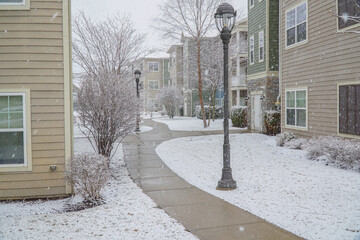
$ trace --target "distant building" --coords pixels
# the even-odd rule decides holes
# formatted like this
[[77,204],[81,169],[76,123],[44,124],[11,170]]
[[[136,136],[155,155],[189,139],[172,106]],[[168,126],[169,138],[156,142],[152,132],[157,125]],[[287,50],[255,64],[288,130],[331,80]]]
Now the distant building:
[[280,63],[281,69],[280,73],[281,87],[282,131],[291,131],[297,135],[309,137],[320,135],[337,135],[356,138],[360,138],[360,34],[354,32],[360,30],[360,23],[347,19],[338,18],[330,12],[340,15],[360,16],[360,8],[355,5],[356,0],[330,0],[325,4],[314,1],[306,1],[280,0],[280,7]]
[[249,97],[248,102],[249,111],[248,112],[248,125],[252,130],[264,131],[264,117],[265,111],[277,109],[275,105],[279,92],[279,61],[279,0],[248,0],[248,59],[247,84]]
[[[198,87],[198,75],[197,54],[197,50],[196,39],[189,37],[185,37],[183,36],[181,40],[182,44],[183,52],[183,59],[182,63],[183,67],[182,73],[183,81],[184,107],[184,116],[194,116],[195,112],[195,107],[200,104],[198,93],[199,92]],[[215,64],[220,62],[222,62],[222,49],[220,37],[206,37],[202,39],[201,46],[201,68],[203,87],[203,96],[204,106],[209,104],[210,91],[205,88],[205,83],[208,72],[214,67],[218,68],[220,78],[222,77],[221,72],[221,64]],[[216,97],[216,101],[218,105],[222,105],[223,93],[221,88],[219,88]],[[217,59],[221,59],[218,62]]]
[[234,28],[232,31],[232,36],[230,40],[230,45],[229,54],[231,70],[230,75],[229,84],[231,92],[229,100],[231,101],[230,106],[246,106],[247,104],[246,97],[247,99],[247,60],[248,56],[247,39],[248,23],[247,19],[241,21],[236,23]]
[[158,94],[159,90],[165,86],[170,84],[169,59],[169,55],[166,53],[152,53],[145,57],[140,60],[139,67],[142,73],[140,81],[141,85],[141,96],[144,101],[144,107],[146,112],[157,111],[161,110],[162,108],[159,103]]

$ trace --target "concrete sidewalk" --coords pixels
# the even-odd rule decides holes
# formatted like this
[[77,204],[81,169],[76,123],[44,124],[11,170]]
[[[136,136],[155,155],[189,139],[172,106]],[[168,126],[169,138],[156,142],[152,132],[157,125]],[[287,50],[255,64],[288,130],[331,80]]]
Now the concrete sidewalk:
[[[144,120],[144,125],[153,127],[152,131],[127,137],[123,143],[125,159],[130,174],[133,179],[143,190],[152,199],[171,216],[185,226],[185,228],[201,239],[208,240],[229,240],[264,239],[268,240],[297,239],[301,238],[274,225],[256,216],[199,189],[188,183],[181,178],[167,167],[156,154],[155,149],[158,145],[164,141],[180,137],[208,135],[213,134],[223,134],[223,131],[203,132],[190,132],[170,131],[166,125],[149,120]],[[230,133],[242,132],[238,130]]]

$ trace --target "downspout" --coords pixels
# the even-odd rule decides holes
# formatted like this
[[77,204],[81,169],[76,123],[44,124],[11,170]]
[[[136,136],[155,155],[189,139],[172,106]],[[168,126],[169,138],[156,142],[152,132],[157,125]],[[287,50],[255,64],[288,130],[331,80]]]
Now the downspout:
[[280,111],[281,109],[281,102],[282,84],[282,33],[282,0],[280,0],[279,3],[279,37],[278,35],[279,39],[279,93],[277,97],[277,100],[275,104],[277,106],[277,110]]

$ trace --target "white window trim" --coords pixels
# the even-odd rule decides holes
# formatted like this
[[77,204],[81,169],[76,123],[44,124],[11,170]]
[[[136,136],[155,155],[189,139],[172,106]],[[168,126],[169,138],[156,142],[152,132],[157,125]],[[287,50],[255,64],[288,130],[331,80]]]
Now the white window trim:
[[[250,47],[249,46],[250,53],[249,57],[250,59],[250,65],[253,65],[255,62],[255,50],[254,52],[255,48],[255,44],[254,35],[252,35],[252,37],[251,35],[249,39],[250,45],[249,43]],[[251,50],[251,40],[253,40],[253,49]],[[251,52],[252,50],[253,52],[253,59],[251,59]],[[251,61],[252,60],[254,61]]]
[[[308,16],[309,8],[308,1],[303,1],[286,9],[285,14],[285,18],[284,16],[285,22],[285,50],[289,49],[306,44],[307,42],[308,44],[309,32],[309,25]],[[302,23],[306,22],[306,40],[304,40],[300,42],[296,42],[293,44],[288,46],[287,43],[287,29],[288,31],[287,22],[287,13],[295,9],[306,2],[306,19],[305,21],[298,24],[296,24],[296,9],[295,12],[295,41],[297,38],[296,26],[301,24]]]
[[[264,38],[265,40],[264,31],[265,30],[263,30],[259,32],[258,37],[258,43],[259,55],[258,53],[259,62],[264,62],[264,55],[265,57],[264,53],[265,47],[265,43]],[[260,59],[260,36],[261,32],[263,36],[263,47],[262,45],[263,50],[262,59]]]
[[[159,80],[148,80],[148,89],[151,90],[159,90],[160,86],[159,85]],[[154,89],[156,88],[150,88],[150,82],[157,82],[157,84],[158,88]]]
[[19,95],[23,96],[23,121],[24,143],[24,164],[14,164],[0,165],[0,172],[4,172],[27,171],[32,171],[32,159],[31,136],[31,126],[30,103],[30,89],[0,89],[0,95],[4,96],[8,96],[10,95],[15,96],[19,96]]
[[[309,117],[308,105],[309,101],[308,100],[308,88],[306,87],[301,87],[297,88],[291,88],[285,89],[285,120],[284,118],[285,123],[285,127],[289,129],[300,130],[304,131],[308,131],[308,115]],[[287,92],[298,91],[303,91],[305,90],[306,92],[306,127],[304,127],[293,125],[288,125],[287,122],[287,100],[286,95],[287,97]],[[296,110],[295,112],[295,125],[296,123]],[[295,105],[296,103],[296,93],[295,95]],[[295,106],[295,110],[297,109]],[[298,108],[301,109],[303,108]]]
[[[159,68],[160,68],[159,62],[155,62],[157,61],[153,62],[148,62],[148,68],[150,72],[159,72]],[[156,63],[158,66],[158,70],[150,70],[150,64],[155,64]]]
[[30,0],[23,0],[22,3],[0,3],[0,10],[30,10]]
[[339,108],[340,104],[340,96],[339,89],[340,91],[340,86],[355,85],[360,84],[360,81],[345,81],[347,82],[338,83],[337,86],[337,135],[340,136],[349,138],[360,139],[360,136],[348,134],[342,133],[341,134],[339,128],[339,124],[340,118],[339,120],[340,114]]
[[250,5],[250,9],[252,9],[253,8],[255,4],[255,0],[253,0],[253,3],[251,6],[251,2],[252,0],[250,0],[250,4],[248,5]]

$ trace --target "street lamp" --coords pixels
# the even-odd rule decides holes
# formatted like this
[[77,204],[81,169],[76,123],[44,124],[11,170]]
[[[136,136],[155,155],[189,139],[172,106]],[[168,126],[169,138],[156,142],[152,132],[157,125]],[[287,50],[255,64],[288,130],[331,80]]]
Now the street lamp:
[[229,131],[229,120],[228,97],[228,46],[230,41],[231,35],[231,31],[235,24],[236,11],[234,9],[231,5],[227,3],[222,3],[218,8],[215,14],[215,19],[216,25],[221,34],[220,35],[221,39],[223,43],[224,71],[224,134],[223,157],[223,163],[222,176],[218,183],[217,190],[231,190],[236,189],[236,183],[232,177],[232,171],[230,165],[230,154]]
[[[137,68],[134,73],[136,81],[136,88],[137,96],[138,100],[140,98],[139,87],[139,83],[141,75],[141,73]],[[139,124],[140,118],[140,114],[138,111],[137,115],[136,124],[136,130],[134,131],[139,132],[140,132]]]

